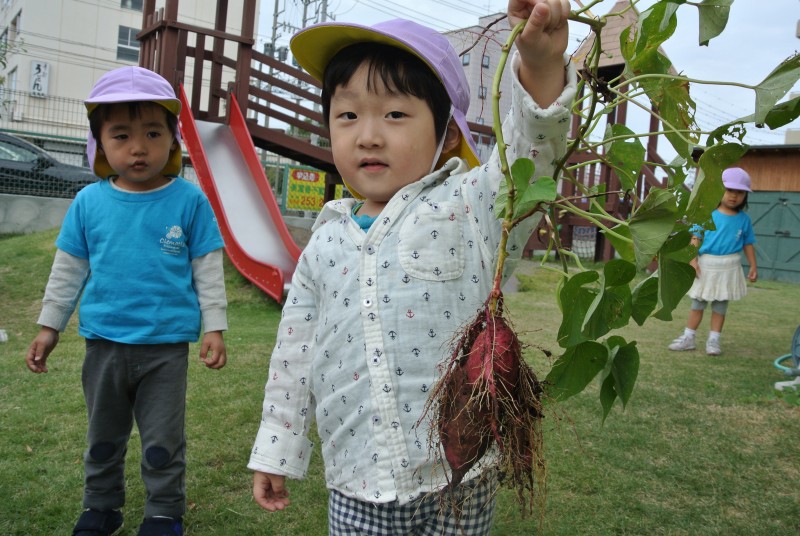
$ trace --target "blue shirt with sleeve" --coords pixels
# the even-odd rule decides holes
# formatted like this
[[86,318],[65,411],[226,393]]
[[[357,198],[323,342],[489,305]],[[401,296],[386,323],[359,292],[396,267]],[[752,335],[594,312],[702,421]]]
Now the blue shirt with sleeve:
[[100,338],[127,344],[153,344],[197,341],[199,336],[201,320],[198,298],[193,285],[191,260],[223,247],[223,242],[214,214],[206,197],[198,187],[179,177],[161,189],[146,192],[129,192],[116,189],[106,180],[91,184],[79,192],[66,215],[55,245],[61,250],[89,261],[90,275],[83,292],[80,308],[79,334],[91,340]]
[[702,243],[698,251],[699,255],[708,254],[720,256],[733,254],[742,251],[744,246],[756,242],[751,220],[747,213],[740,211],[734,215],[727,215],[722,213],[717,209],[712,212],[712,219],[716,229],[704,231],[699,225],[692,228],[692,233],[702,239]]

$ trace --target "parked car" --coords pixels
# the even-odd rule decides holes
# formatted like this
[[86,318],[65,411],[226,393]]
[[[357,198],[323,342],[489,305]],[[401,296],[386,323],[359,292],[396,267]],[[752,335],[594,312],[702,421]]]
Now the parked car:
[[33,144],[12,135],[0,132],[0,193],[46,197],[72,198],[85,186],[99,180],[89,168],[70,165],[60,162],[47,152]]

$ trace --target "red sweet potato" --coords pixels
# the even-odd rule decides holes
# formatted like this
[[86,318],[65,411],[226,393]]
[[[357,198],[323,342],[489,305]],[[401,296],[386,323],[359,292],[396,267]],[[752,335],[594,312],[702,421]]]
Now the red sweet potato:
[[445,372],[432,397],[436,411],[436,429],[444,456],[450,469],[449,489],[462,481],[465,475],[486,453],[494,442],[498,448],[498,456],[490,464],[498,468],[502,478],[517,490],[521,501],[528,497],[532,506],[536,474],[543,476],[542,442],[540,432],[542,390],[533,372],[523,359],[520,343],[516,334],[505,319],[499,314],[492,315],[487,306],[465,330],[456,344]]

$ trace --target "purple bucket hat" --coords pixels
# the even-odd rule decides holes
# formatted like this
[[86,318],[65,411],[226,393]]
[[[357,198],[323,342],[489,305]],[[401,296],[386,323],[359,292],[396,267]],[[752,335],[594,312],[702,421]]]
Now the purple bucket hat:
[[[165,79],[153,71],[138,66],[126,66],[107,72],[96,82],[84,104],[87,110],[88,117],[98,105],[104,104],[146,101],[154,102],[161,105],[174,116],[180,117],[181,104],[172,87]],[[91,170],[100,177],[105,178],[115,173],[102,153],[97,153],[97,142],[90,130],[87,139],[87,155]],[[172,151],[165,167],[161,172],[165,175],[178,175],[182,167],[182,155],[180,147],[180,132],[176,131],[177,148]]]
[[386,44],[405,50],[423,60],[439,78],[445,88],[453,107],[453,117],[461,133],[461,141],[455,149],[444,154],[443,158],[458,156],[466,160],[471,168],[480,165],[472,135],[467,123],[466,116],[470,101],[470,91],[459,56],[445,36],[429,28],[407,20],[396,19],[369,26],[349,23],[329,22],[309,26],[293,36],[290,44],[295,60],[315,79],[322,81],[325,69],[333,56],[349,45],[366,42]]
[[750,192],[752,192],[751,187],[751,179],[747,172],[741,168],[735,167],[733,168],[729,168],[723,171],[722,176],[722,181],[724,186],[729,189]]

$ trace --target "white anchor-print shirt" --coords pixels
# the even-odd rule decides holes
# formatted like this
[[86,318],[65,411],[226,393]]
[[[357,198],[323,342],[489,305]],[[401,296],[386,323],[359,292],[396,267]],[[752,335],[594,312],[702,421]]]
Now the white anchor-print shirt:
[[[314,419],[321,442],[327,486],[353,498],[378,504],[396,500],[402,504],[447,484],[440,453],[429,446],[430,417],[422,418],[426,403],[459,329],[472,319],[490,294],[501,227],[492,210],[501,175],[496,148],[488,163],[469,171],[463,160],[452,158],[439,170],[398,191],[366,233],[351,219],[354,198],[327,202],[319,216],[311,239],[299,260],[284,307],[266,384],[262,418],[248,468],[299,479],[306,474],[312,447],[307,435]],[[553,105],[541,110],[514,77],[512,107],[503,125],[511,163],[520,155],[534,158],[537,176],[552,176],[554,158],[565,151],[570,107],[575,94],[574,68],[569,64],[566,89]],[[537,221],[531,217],[512,231],[507,249],[517,261]]]

